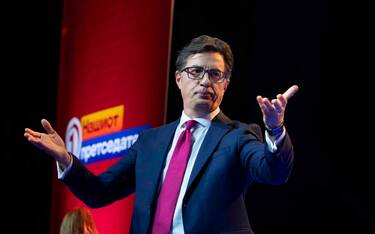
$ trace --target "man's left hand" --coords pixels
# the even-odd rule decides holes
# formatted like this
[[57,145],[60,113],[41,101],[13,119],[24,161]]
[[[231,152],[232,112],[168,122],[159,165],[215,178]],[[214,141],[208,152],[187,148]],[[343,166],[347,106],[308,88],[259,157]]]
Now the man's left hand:
[[285,111],[288,101],[298,90],[299,89],[297,85],[292,85],[287,91],[282,94],[278,94],[275,99],[269,100],[268,98],[260,96],[257,96],[257,100],[263,114],[263,120],[266,127],[270,129],[274,129],[283,126],[284,122],[284,117]]

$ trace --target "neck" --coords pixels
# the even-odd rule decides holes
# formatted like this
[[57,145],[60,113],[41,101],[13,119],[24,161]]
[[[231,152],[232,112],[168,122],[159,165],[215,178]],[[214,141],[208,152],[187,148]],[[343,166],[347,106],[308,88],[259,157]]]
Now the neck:
[[220,111],[219,107],[214,110],[210,111],[211,110],[203,111],[193,111],[189,109],[186,108],[183,110],[186,115],[190,118],[192,119],[195,118],[199,118],[212,119],[211,115],[216,116]]
[[199,118],[204,117],[210,114],[210,111],[195,111],[188,109],[184,109],[185,114],[189,117],[192,118]]

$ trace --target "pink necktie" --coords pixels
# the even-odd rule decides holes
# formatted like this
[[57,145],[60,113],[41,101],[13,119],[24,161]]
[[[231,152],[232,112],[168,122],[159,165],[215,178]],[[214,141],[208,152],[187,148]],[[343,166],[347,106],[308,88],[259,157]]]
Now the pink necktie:
[[184,175],[189,156],[191,151],[192,141],[192,134],[191,129],[198,123],[194,120],[190,120],[186,122],[186,128],[181,134],[177,142],[172,156],[168,167],[164,182],[162,186],[161,191],[158,198],[155,216],[152,230],[152,234],[168,234],[170,231],[176,205],[180,189]]

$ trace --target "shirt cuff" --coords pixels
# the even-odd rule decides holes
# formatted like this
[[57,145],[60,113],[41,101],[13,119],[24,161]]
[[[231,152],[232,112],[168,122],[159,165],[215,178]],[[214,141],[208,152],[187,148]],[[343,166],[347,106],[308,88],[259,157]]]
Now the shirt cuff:
[[[64,169],[62,169],[60,165],[56,160],[57,171],[57,175],[60,180],[65,178],[66,175],[70,170],[72,166],[73,162],[73,158],[71,158],[69,165]],[[69,153],[69,154],[71,157],[73,156]]]
[[283,130],[281,134],[277,136],[273,137],[266,131],[265,132],[265,138],[269,151],[273,153],[277,151],[277,147],[284,138],[286,134],[285,126],[284,128],[283,126]]

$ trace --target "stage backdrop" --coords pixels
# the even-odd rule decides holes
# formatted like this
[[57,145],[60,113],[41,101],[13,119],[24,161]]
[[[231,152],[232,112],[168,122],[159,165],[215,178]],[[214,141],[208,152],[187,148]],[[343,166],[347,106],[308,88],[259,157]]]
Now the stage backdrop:
[[[167,84],[172,12],[172,0],[113,0],[109,1],[93,0],[64,0],[61,45],[61,61],[58,88],[57,130],[63,134],[68,149],[80,158],[93,173],[97,174],[105,170],[122,156],[126,155],[128,149],[137,139],[139,133],[144,129],[161,125],[165,120]],[[133,203],[133,195],[103,208],[91,209],[100,233],[120,234],[129,232]],[[52,193],[51,233],[57,233],[64,214],[77,206],[85,206],[74,195],[59,182],[55,180]]]

